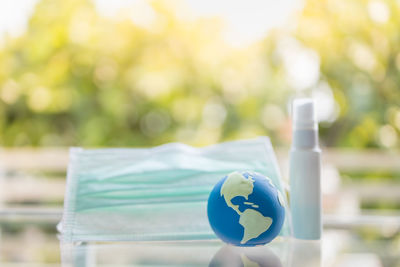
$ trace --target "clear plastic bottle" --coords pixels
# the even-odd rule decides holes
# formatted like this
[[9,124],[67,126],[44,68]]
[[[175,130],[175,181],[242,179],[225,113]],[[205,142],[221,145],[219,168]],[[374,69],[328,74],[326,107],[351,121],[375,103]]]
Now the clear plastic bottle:
[[315,114],[313,99],[303,98],[294,100],[292,108],[293,120],[293,136],[292,145],[290,153],[290,165],[289,169],[290,183],[290,203],[292,215],[293,229],[294,237],[300,239],[313,240],[317,240],[321,238],[322,226],[321,217],[321,183],[320,179],[321,171],[321,151],[318,144],[318,126]]

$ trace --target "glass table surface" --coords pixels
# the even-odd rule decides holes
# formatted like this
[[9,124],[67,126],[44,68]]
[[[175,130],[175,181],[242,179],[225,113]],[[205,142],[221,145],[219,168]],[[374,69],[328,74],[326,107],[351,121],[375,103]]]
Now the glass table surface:
[[280,237],[265,246],[249,248],[242,248],[229,246],[217,240],[189,241],[162,241],[141,242],[61,243],[56,229],[56,224],[59,218],[59,213],[16,214],[0,214],[0,266],[22,266],[26,267],[41,266],[186,266],[338,266],[388,266],[392,267],[400,266],[400,222],[397,216],[383,216],[362,215],[354,217],[324,216],[324,232],[322,241],[305,241]]

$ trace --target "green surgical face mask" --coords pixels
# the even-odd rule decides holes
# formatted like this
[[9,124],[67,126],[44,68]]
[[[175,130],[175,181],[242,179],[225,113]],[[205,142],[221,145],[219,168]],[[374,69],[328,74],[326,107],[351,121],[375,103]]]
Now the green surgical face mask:
[[[66,197],[64,203],[64,212],[61,224],[62,241],[126,241],[149,240],[194,240],[215,239],[216,237],[209,225],[207,217],[207,199],[214,185],[224,176],[234,171],[249,170],[261,173],[271,178],[276,187],[285,196],[274,152],[268,138],[262,137],[256,139],[228,142],[202,148],[194,148],[183,144],[173,143],[147,149],[93,149],[71,148],[70,153],[70,161],[68,169]],[[286,204],[286,220],[280,235],[290,235],[290,214]]]

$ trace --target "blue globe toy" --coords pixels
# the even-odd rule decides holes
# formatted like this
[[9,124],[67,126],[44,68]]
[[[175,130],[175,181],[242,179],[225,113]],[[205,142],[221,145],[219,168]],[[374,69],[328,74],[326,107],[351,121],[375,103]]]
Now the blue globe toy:
[[222,178],[214,187],[209,196],[207,208],[207,213],[210,225],[217,236],[226,243],[238,246],[250,246],[263,245],[273,240],[279,233],[282,227],[285,216],[285,209],[282,195],[276,188],[268,177],[258,173],[247,171],[242,172],[234,172]]

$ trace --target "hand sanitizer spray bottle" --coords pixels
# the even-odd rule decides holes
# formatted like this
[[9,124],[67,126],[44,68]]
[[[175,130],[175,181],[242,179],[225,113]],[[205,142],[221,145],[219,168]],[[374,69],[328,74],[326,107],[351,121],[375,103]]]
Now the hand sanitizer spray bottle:
[[308,98],[295,99],[293,103],[292,110],[293,139],[290,154],[290,165],[289,169],[290,181],[290,203],[292,215],[293,229],[294,237],[299,239],[312,240],[317,240],[321,238],[322,227],[321,218],[321,187],[320,183],[321,163],[320,157],[321,153],[318,143],[318,126],[315,114],[313,100]]

